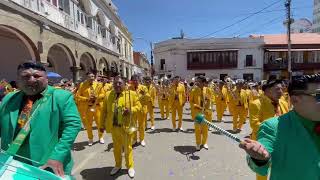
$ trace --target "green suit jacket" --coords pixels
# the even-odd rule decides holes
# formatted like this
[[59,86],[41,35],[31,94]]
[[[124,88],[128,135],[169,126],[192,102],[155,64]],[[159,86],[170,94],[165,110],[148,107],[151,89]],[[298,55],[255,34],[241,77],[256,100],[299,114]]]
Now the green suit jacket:
[[[18,153],[19,155],[26,156],[33,160],[38,162],[42,165],[47,162],[48,159],[57,160],[63,163],[65,172],[66,174],[70,175],[72,170],[73,162],[71,155],[71,148],[81,127],[80,117],[72,94],[67,91],[58,89],[48,86],[46,90],[41,93],[42,97],[34,103],[32,112],[40,103],[38,110],[35,111],[34,116],[30,122],[31,131],[27,140],[21,147]],[[23,100],[24,92],[18,91],[7,95],[3,100],[0,106],[0,123],[1,147],[3,150],[7,150],[9,145],[13,141],[19,115],[19,110]],[[20,154],[19,152],[28,152],[28,154]],[[34,164],[32,165],[39,166],[38,164]]]
[[271,171],[270,180],[320,180],[320,152],[311,136],[303,125],[295,111],[290,111],[290,112],[282,116],[265,121],[260,127],[258,134],[258,140],[268,151],[271,155],[271,159],[267,165],[258,167],[249,156],[247,157],[248,163],[251,169],[261,175],[267,175],[270,169]]

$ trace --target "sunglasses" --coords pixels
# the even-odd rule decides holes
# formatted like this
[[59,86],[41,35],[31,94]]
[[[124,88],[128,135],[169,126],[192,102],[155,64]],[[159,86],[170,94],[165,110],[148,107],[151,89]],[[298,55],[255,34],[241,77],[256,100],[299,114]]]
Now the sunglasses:
[[298,93],[294,93],[297,95],[303,95],[310,96],[315,98],[317,102],[320,102],[320,92],[312,93],[306,93],[300,92]]

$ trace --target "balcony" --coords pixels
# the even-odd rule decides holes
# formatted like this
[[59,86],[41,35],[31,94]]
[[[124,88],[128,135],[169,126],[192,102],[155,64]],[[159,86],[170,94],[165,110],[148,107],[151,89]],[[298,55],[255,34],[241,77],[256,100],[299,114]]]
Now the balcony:
[[226,64],[208,64],[192,63],[188,63],[187,68],[187,70],[202,70],[219,69],[226,69],[237,68],[237,62],[232,62],[234,63]]
[[[52,4],[46,0],[10,0],[13,2],[36,13],[65,28],[80,35],[85,38],[110,50],[117,53],[121,53],[117,47],[116,43],[112,43],[112,39],[109,37],[114,36],[110,32],[106,31],[106,28],[102,28],[93,17],[88,15],[79,8],[77,8],[74,10],[70,10],[70,14],[63,11],[63,10]],[[71,0],[70,0],[70,7],[72,2]]]
[[[307,62],[303,63],[292,63],[292,70],[296,70],[294,71],[301,70],[316,70],[320,69],[320,64],[318,61],[317,63],[311,62]],[[275,64],[277,63],[272,63],[264,64],[264,70],[267,71],[271,71],[284,70],[288,69],[288,65],[287,60],[285,63],[281,63]]]

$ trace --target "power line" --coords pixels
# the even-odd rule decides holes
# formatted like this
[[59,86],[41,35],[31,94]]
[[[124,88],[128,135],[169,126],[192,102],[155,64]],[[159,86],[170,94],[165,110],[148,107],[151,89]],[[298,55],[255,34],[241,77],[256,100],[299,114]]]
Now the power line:
[[248,19],[258,14],[259,14],[265,10],[275,5],[276,4],[280,3],[283,0],[279,0],[275,2],[274,2],[271,4],[256,12],[248,16],[247,16],[244,18],[233,23],[218,30],[214,31],[214,32],[204,36],[203,36],[198,39],[202,39],[217,33],[225,30],[231,27]]
[[280,19],[282,19],[283,16],[279,16],[279,17],[272,19],[266,23],[259,25],[259,28],[255,28],[254,30],[247,31],[242,33],[237,36],[238,37],[239,37],[246,34],[256,32],[262,27],[264,27],[275,22],[276,21]]

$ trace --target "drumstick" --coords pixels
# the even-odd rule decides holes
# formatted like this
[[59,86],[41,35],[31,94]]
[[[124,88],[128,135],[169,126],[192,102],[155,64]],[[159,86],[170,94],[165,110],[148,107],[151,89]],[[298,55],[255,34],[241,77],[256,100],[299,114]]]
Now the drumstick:
[[205,118],[203,114],[199,113],[196,117],[195,119],[195,123],[201,124],[205,124],[221,133],[222,134],[239,143],[241,143],[242,142],[240,138],[219,127],[215,125],[207,120]]

